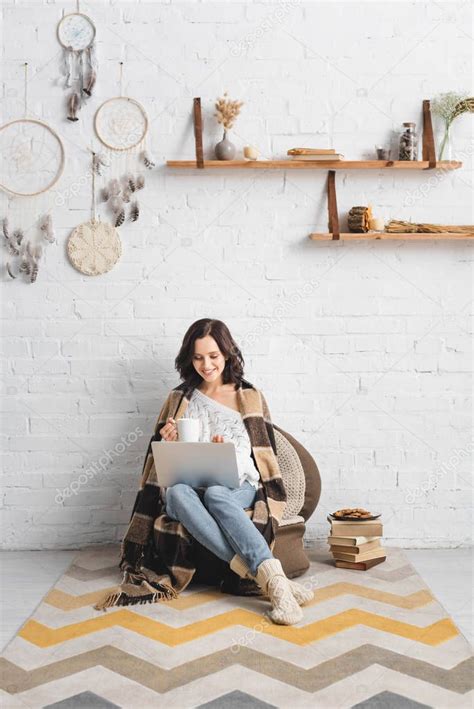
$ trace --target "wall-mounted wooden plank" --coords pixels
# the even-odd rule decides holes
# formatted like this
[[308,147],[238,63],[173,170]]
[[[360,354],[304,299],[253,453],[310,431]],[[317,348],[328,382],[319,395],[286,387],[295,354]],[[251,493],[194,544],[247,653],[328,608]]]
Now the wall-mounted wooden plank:
[[[342,240],[408,240],[416,241],[421,240],[450,240],[469,239],[474,238],[474,229],[473,232],[468,234],[453,233],[449,232],[437,233],[400,233],[378,232],[356,233],[340,233],[339,238]],[[325,233],[313,233],[309,235],[310,239],[316,241],[329,241],[333,240],[333,234],[329,232]]]
[[[379,170],[389,169],[394,170],[423,170],[431,168],[429,161],[317,161],[297,161],[284,159],[280,160],[257,161],[237,160],[230,161],[204,160],[203,167],[207,169],[245,169],[252,170],[257,169],[312,170]],[[192,169],[197,167],[197,162],[193,160],[168,160],[166,164],[169,168]],[[439,161],[435,163],[435,167],[444,170],[453,170],[462,167],[462,162],[456,161]]]

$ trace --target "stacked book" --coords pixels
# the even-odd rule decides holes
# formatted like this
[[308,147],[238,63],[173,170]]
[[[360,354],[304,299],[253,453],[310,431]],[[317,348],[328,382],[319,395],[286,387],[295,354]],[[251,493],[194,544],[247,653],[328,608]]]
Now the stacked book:
[[341,568],[366,570],[385,561],[386,554],[380,543],[383,531],[382,523],[378,520],[343,521],[327,516],[331,526],[331,531],[328,540],[331,552],[335,560],[335,566]]
[[293,148],[287,151],[287,153],[291,158],[297,161],[335,161],[342,160],[344,156],[333,149],[297,148]]

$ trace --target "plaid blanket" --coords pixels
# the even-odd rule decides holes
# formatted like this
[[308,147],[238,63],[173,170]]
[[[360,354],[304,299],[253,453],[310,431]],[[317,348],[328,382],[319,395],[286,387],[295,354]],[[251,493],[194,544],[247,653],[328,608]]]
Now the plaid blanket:
[[[148,447],[143,467],[140,488],[137,494],[129,524],[121,545],[121,558],[119,566],[123,573],[122,583],[93,607],[105,611],[107,607],[154,602],[175,598],[190,582],[196,570],[196,542],[181,523],[168,517],[165,511],[164,490],[158,485],[151,447],[152,441],[162,440],[159,431],[171,416],[177,420],[185,414],[192,392],[183,383],[170,392],[161,410]],[[250,439],[252,455],[260,476],[254,507],[246,512],[272,550],[275,542],[275,534],[283,514],[287,498],[276,454],[276,445],[273,427],[267,404],[262,392],[244,379],[237,391],[238,406]],[[206,488],[198,488],[198,493],[201,499]]]

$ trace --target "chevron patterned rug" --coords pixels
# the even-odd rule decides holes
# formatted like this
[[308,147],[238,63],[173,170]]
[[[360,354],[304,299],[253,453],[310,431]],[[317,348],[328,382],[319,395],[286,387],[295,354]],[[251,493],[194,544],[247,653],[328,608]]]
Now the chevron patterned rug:
[[422,707],[473,707],[473,661],[468,643],[400,550],[389,548],[386,562],[365,572],[335,568],[322,546],[309,551],[312,566],[298,581],[312,585],[316,598],[304,608],[304,618],[296,627],[275,626],[262,615],[270,606],[266,598],[229,596],[214,588],[192,585],[175,600],[161,604],[112,608],[105,613],[92,609],[97,599],[120,580],[118,545],[93,547],[81,552],[1,655],[1,707],[64,709],[120,707],[130,709],[151,707],[229,709],[262,709],[272,707],[395,709]]

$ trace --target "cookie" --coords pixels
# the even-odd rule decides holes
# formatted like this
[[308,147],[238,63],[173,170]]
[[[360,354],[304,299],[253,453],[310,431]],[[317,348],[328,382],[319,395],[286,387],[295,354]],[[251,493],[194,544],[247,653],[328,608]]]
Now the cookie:
[[333,517],[352,517],[360,519],[365,519],[363,518],[371,517],[371,513],[363,508],[343,508],[333,513]]

